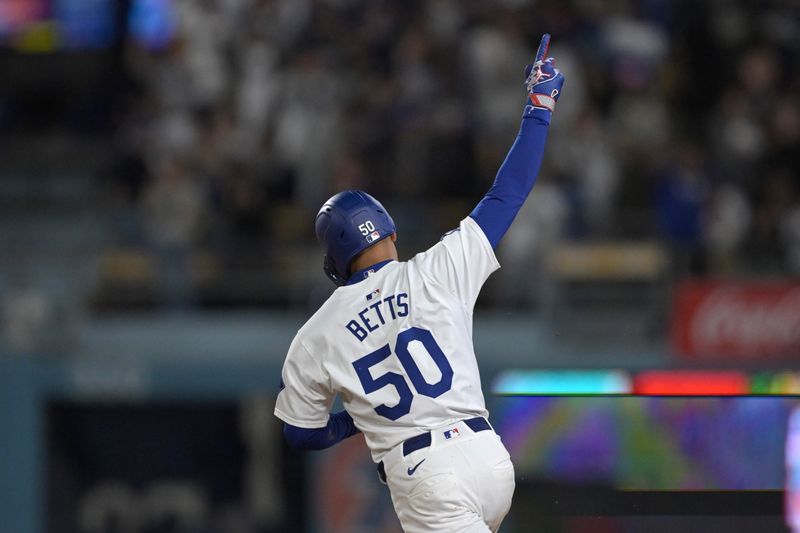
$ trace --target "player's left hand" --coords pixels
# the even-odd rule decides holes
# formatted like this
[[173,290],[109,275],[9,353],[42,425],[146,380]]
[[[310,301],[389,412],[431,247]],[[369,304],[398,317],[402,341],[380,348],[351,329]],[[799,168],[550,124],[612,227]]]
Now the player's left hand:
[[544,34],[539,45],[534,63],[527,65],[525,71],[526,78],[525,82],[529,96],[530,102],[535,108],[542,108],[553,112],[556,102],[561,95],[561,91],[564,81],[564,76],[555,66],[555,59],[551,57],[545,59],[550,44],[550,34]]

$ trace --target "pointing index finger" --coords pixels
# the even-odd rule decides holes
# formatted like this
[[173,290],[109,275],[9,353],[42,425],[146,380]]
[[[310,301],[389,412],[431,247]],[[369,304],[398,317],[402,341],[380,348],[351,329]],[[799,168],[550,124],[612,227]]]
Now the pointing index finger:
[[546,56],[549,46],[551,37],[549,33],[545,33],[542,37],[537,51],[535,60],[536,62],[544,60]]

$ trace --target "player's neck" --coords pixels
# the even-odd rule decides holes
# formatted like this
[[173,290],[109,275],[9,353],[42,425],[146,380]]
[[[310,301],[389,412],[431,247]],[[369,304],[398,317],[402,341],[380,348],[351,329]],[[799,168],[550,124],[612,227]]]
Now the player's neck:
[[370,267],[378,263],[390,260],[398,260],[398,254],[394,242],[394,236],[387,238],[366,249],[354,259],[350,266],[350,272],[356,272]]

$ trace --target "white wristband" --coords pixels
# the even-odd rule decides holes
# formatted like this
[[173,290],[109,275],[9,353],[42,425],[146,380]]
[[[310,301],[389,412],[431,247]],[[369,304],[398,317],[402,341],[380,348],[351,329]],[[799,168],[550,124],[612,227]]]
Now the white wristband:
[[533,93],[529,94],[531,102],[533,106],[546,109],[552,112],[554,109],[556,102],[556,100],[552,97],[544,94]]

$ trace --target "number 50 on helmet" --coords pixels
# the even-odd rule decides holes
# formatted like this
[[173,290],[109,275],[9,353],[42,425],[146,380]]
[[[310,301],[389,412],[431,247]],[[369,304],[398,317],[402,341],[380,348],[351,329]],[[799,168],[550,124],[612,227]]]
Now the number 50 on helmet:
[[323,204],[316,217],[315,226],[316,236],[325,253],[323,268],[326,275],[338,286],[344,285],[350,275],[349,268],[351,262],[362,251],[397,232],[394,221],[380,202],[365,192],[358,190],[348,190],[336,194]]

